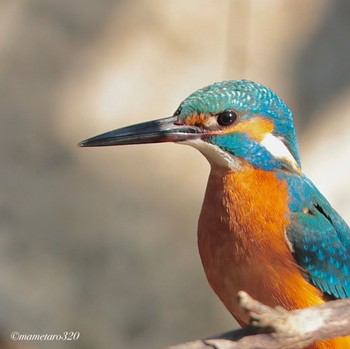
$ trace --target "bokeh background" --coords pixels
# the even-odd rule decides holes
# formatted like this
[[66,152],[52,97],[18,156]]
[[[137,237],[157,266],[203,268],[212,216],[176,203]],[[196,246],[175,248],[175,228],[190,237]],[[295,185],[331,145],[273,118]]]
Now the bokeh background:
[[[15,348],[156,348],[229,330],[236,324],[211,291],[204,277],[196,246],[196,226],[209,169],[206,161],[196,150],[170,144],[97,149],[80,149],[75,145],[82,139],[127,124],[171,115],[181,101],[194,90],[218,80],[248,78],[268,85],[280,95],[294,111],[305,172],[310,176],[339,212],[350,222],[350,151],[350,2],[346,0],[127,0],[1,0],[0,5],[0,161],[0,322],[2,341]],[[9,337],[13,330],[23,333],[61,333],[65,330],[81,332],[77,342],[48,342],[12,343]]]

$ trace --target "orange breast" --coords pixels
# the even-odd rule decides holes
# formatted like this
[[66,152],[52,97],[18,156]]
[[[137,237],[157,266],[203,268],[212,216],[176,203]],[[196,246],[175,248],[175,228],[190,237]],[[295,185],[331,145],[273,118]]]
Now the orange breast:
[[[237,291],[242,290],[247,292],[254,298],[270,306],[281,305],[287,309],[301,308],[323,303],[322,293],[306,281],[292,255],[285,238],[286,228],[289,224],[288,215],[288,201],[287,184],[277,179],[273,173],[255,169],[247,164],[241,172],[222,172],[223,170],[213,168],[210,175],[198,227],[198,242],[200,254],[206,275],[210,284],[215,292],[227,308],[241,325],[247,324],[248,320],[247,316],[239,307],[236,299]],[[342,344],[335,346],[334,341],[326,341],[310,347],[320,349],[343,348]],[[350,340],[346,339],[346,347],[350,348]]]

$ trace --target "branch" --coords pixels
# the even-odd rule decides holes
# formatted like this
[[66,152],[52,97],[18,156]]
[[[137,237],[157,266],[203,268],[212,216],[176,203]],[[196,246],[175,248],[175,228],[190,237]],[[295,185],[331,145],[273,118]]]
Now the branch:
[[229,332],[206,339],[197,340],[186,343],[168,347],[168,349],[283,349],[301,349],[318,340],[333,338],[348,335],[350,334],[350,299],[346,300],[337,300],[320,305],[307,308],[289,311],[281,307],[272,308],[261,303],[253,299],[246,293],[242,291],[238,293],[240,306],[247,311],[251,319],[251,325],[239,330]]

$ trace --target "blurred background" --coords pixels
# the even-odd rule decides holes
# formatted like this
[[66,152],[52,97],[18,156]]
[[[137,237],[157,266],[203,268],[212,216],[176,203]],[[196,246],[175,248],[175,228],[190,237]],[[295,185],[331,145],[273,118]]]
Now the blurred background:
[[[194,149],[170,144],[97,149],[80,149],[75,145],[84,138],[128,124],[171,115],[183,99],[197,89],[218,80],[247,78],[266,84],[278,93],[294,111],[304,169],[344,218],[350,221],[350,151],[350,3],[346,0],[176,0],[1,0],[0,5],[0,91],[1,120],[0,135],[0,331],[4,341],[16,348],[156,348],[229,330],[236,325],[209,287],[203,273],[196,246],[196,227],[209,169],[206,160]],[[80,339],[75,342],[46,342],[10,343],[10,332],[28,333],[61,333],[65,331],[80,331]]]

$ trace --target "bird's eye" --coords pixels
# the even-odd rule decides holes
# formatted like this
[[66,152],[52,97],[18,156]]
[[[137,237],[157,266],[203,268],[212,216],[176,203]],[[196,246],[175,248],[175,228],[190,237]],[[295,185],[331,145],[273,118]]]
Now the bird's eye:
[[218,114],[217,119],[217,123],[221,126],[227,126],[231,125],[236,121],[238,116],[236,112],[233,110],[227,110]]
[[175,111],[174,116],[176,116],[180,115],[182,110],[182,106],[179,106],[177,110]]

